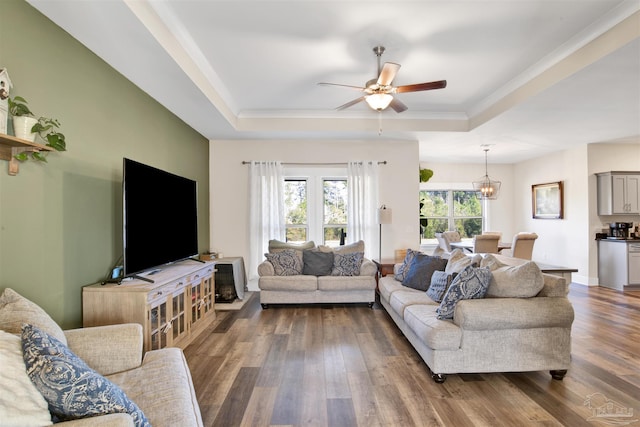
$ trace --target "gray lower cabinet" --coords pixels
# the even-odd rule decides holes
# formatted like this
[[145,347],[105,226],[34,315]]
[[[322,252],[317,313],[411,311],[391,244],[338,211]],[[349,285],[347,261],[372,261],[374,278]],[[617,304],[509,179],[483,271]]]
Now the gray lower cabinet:
[[629,250],[634,245],[638,245],[638,242],[607,240],[600,240],[598,243],[598,271],[599,285],[610,288],[620,290],[631,287],[636,288],[640,288],[640,276],[638,272],[640,260],[639,254]]

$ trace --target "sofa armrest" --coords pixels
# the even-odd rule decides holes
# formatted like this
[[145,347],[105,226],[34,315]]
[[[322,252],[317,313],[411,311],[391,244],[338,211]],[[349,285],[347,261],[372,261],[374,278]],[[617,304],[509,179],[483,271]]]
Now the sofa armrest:
[[89,417],[87,418],[55,423],[56,427],[134,427],[135,425],[133,419],[129,414],[123,413],[114,413],[105,415]]
[[273,264],[269,261],[266,260],[261,263],[258,266],[257,270],[260,277],[265,276],[275,276],[275,270]]
[[366,258],[364,258],[360,269],[360,276],[370,276],[375,277],[377,273],[378,269],[376,264],[372,261]]
[[459,301],[456,305],[453,322],[464,330],[490,330],[523,329],[558,327],[570,328],[574,319],[574,311],[570,302],[567,298],[555,297],[536,297],[532,298],[492,298],[465,300]]
[[141,365],[143,350],[143,338],[142,325],[130,323],[76,329],[64,331],[69,348],[92,368],[103,375],[107,375],[135,368]]

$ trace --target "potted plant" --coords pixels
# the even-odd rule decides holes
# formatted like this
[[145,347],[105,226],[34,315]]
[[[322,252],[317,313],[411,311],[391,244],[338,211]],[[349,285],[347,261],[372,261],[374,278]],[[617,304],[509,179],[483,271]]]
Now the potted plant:
[[[35,136],[38,135],[45,141],[45,145],[52,148],[57,151],[66,151],[66,142],[65,135],[59,132],[60,122],[56,119],[40,117],[36,120],[27,105],[27,101],[21,97],[17,96],[13,99],[9,98],[9,108],[10,112],[14,118],[14,132],[16,137],[28,140],[32,142],[35,140]],[[46,152],[34,151],[24,151],[14,156],[18,161],[27,161],[30,157],[35,160],[46,162]],[[16,119],[26,119],[31,119],[28,124],[22,124],[16,125]],[[19,135],[18,126],[22,126],[22,132],[28,132],[29,135]],[[18,120],[19,124],[22,121]]]
[[419,171],[420,177],[420,182],[427,182],[433,176],[434,172],[430,169],[422,169],[422,167]]
[[37,121],[27,105],[27,101],[23,98],[19,96],[13,98],[9,97],[8,102],[9,111],[13,118],[13,123],[14,133],[17,138],[24,139],[33,142],[37,133],[32,131],[32,127],[37,123]]

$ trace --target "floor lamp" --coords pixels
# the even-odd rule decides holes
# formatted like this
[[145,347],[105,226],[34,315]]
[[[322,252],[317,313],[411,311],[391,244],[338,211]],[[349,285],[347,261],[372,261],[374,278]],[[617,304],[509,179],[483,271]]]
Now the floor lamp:
[[382,224],[390,224],[392,221],[392,210],[385,205],[383,205],[378,209],[377,216],[379,227],[379,261],[382,261],[381,255],[382,249]]

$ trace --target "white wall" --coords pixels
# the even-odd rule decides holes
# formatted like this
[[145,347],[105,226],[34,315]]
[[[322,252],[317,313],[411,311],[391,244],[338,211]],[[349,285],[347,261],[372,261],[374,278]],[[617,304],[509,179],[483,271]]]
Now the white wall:
[[[536,232],[539,236],[535,243],[532,259],[549,264],[575,268],[580,271],[573,274],[573,281],[585,284],[589,282],[589,241],[594,237],[589,233],[588,220],[589,205],[596,202],[590,198],[587,182],[587,147],[583,146],[578,148],[547,155],[515,165],[513,212],[518,230]],[[533,219],[532,210],[532,185],[553,182],[562,181],[564,189],[564,219]]]
[[278,160],[289,163],[308,162],[331,163],[364,160],[386,160],[388,164],[380,166],[380,184],[379,201],[393,210],[393,224],[383,225],[383,257],[393,257],[395,249],[419,248],[419,214],[417,198],[419,183],[418,142],[394,141],[309,141],[293,140],[289,141],[210,141],[210,249],[221,252],[226,256],[242,256],[246,258],[249,252],[248,219],[248,167],[241,161],[256,160]]

